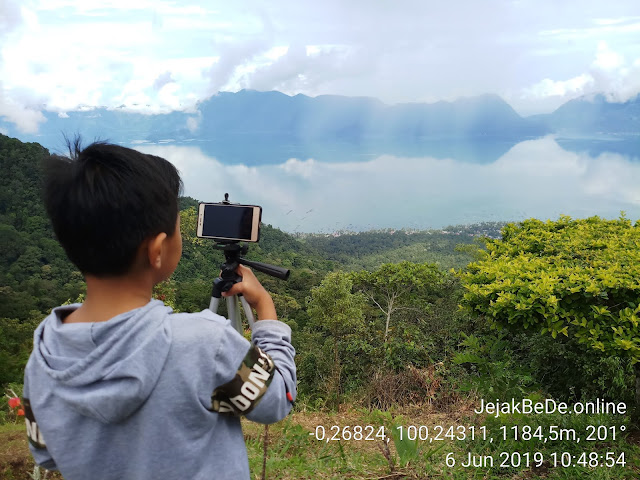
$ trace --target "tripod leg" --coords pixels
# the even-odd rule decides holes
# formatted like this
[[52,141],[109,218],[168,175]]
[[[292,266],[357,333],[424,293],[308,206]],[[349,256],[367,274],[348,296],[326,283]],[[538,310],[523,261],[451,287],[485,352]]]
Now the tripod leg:
[[[238,294],[230,297],[226,297],[227,305],[228,318],[231,322],[231,326],[237,331],[242,334],[243,333],[242,322],[238,308]],[[219,288],[221,283],[216,279],[213,288],[209,308],[212,312],[217,313],[221,296],[221,293]],[[239,295],[250,328],[252,328],[255,319],[251,308],[242,295]]]
[[255,320],[252,309],[246,300],[243,296],[240,296],[240,299],[250,328],[252,328]]
[[220,300],[220,298],[217,298],[213,296],[212,295],[210,303],[209,308],[213,313],[217,313],[218,308]]
[[237,331],[242,334],[243,332],[242,326],[241,319],[239,315],[238,306],[237,296],[233,295],[235,296],[227,297],[227,304],[228,318],[231,322],[231,326]]

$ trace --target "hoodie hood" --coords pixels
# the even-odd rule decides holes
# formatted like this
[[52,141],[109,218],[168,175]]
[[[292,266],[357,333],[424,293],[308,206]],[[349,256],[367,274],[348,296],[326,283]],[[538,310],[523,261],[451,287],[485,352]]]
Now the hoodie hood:
[[154,388],[166,361],[171,345],[171,331],[168,315],[173,311],[158,300],[152,300],[147,305],[122,314],[104,322],[63,324],[61,319],[81,305],[77,304],[55,308],[34,332],[34,356],[54,384],[53,391],[76,411],[106,423],[115,423],[126,419],[144,403]]

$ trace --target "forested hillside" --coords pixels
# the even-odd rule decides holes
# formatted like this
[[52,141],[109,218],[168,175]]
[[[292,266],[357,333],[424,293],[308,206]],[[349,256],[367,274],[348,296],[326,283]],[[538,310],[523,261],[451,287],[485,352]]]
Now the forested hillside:
[[327,259],[337,262],[340,268],[347,270],[374,269],[385,263],[395,263],[403,261],[434,263],[444,270],[464,268],[474,257],[474,253],[482,244],[478,242],[482,237],[498,238],[505,222],[485,222],[476,224],[459,226],[448,226],[441,230],[416,231],[406,230],[392,230],[357,232],[345,232],[328,235],[300,235],[301,240],[323,254]]
[[33,312],[45,312],[53,305],[59,304],[70,298],[76,298],[82,288],[82,278],[68,260],[62,249],[54,239],[51,227],[40,198],[40,160],[50,153],[38,144],[25,144],[5,136],[0,136],[0,167],[2,172],[0,182],[0,318],[16,318],[22,320],[29,318]]

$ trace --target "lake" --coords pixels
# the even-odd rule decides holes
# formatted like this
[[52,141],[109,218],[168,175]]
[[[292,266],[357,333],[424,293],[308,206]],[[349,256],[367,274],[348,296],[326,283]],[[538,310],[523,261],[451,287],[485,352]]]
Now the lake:
[[606,218],[618,218],[622,210],[633,221],[640,219],[640,153],[637,140],[619,142],[609,139],[559,139],[549,136],[515,143],[488,141],[469,143],[443,139],[435,141],[389,146],[372,142],[365,145],[341,144],[292,145],[247,138],[224,144],[164,141],[156,144],[140,143],[134,145],[138,150],[167,158],[181,171],[185,187],[184,194],[202,201],[219,202],[228,191],[231,202],[262,205],[263,221],[287,232],[331,232],[343,230],[357,231],[388,228],[426,229],[488,221],[515,221],[527,218],[556,219],[561,215],[581,218],[596,215]]

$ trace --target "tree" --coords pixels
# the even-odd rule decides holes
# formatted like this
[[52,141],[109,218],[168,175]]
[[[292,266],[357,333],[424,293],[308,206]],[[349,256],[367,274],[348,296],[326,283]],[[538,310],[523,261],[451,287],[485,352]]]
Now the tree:
[[22,384],[24,372],[24,367],[31,352],[33,345],[33,332],[41,319],[38,316],[25,321],[9,318],[0,318],[0,386],[13,382]]
[[424,313],[428,307],[429,301],[429,295],[434,293],[435,287],[442,282],[443,275],[435,265],[403,262],[395,264],[383,264],[374,272],[362,271],[353,273],[352,277],[355,289],[359,291],[379,309],[384,318],[384,328],[383,343],[387,344],[391,320],[398,312],[410,310],[420,313]]
[[[364,314],[363,310],[365,301],[363,295],[359,293],[352,293],[352,282],[349,274],[339,271],[328,274],[319,286],[312,288],[308,303],[309,327],[318,331],[321,335],[325,359],[327,352],[331,357],[331,365],[329,375],[326,381],[329,394],[334,396],[337,404],[339,404],[343,365],[344,359],[340,352],[353,349],[350,343],[358,343],[364,328]],[[353,361],[358,362],[357,358]]]
[[290,295],[286,294],[272,293],[271,295],[275,305],[278,316],[282,319],[287,319],[291,313],[298,311],[301,307],[295,298]]
[[486,240],[487,251],[483,259],[470,265],[461,278],[467,291],[462,302],[466,308],[487,318],[494,324],[511,330],[536,329],[555,338],[559,335],[573,336],[586,347],[597,350],[603,355],[627,356],[635,366],[636,378],[636,405],[640,406],[640,338],[638,329],[640,310],[640,223],[633,225],[623,214],[618,220],[606,220],[596,217],[574,220],[564,215],[556,221],[527,220],[519,224],[509,224],[502,230],[502,239]]

